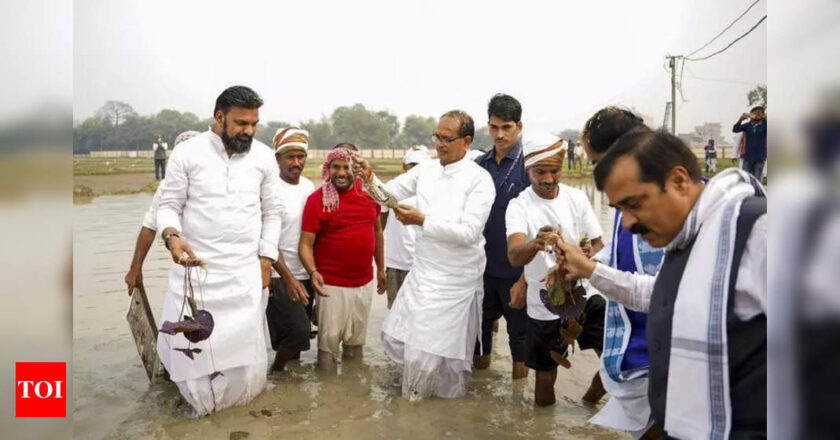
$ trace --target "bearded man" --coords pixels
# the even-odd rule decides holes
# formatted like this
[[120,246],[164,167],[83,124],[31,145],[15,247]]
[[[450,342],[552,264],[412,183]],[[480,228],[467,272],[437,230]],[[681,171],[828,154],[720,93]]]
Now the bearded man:
[[[169,287],[164,298],[162,321],[176,323],[184,319],[185,296],[194,294],[198,308],[212,314],[214,324],[206,339],[196,342],[179,332],[161,333],[157,345],[161,361],[182,394],[200,416],[231,406],[245,404],[265,389],[267,367],[265,311],[271,264],[277,259],[282,207],[279,195],[279,171],[271,148],[253,139],[256,132],[262,100],[252,89],[242,86],[234,86],[225,90],[216,100],[212,129],[180,144],[171,156],[166,179],[162,182],[160,205],[157,212],[157,225],[174,262],[169,277]],[[187,268],[203,264],[207,271]]]

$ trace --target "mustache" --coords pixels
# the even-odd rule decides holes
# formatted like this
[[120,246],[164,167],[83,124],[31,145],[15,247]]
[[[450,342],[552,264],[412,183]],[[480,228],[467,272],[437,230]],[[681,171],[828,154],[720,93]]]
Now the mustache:
[[546,189],[546,190],[555,188],[558,186],[559,182],[554,182],[550,183],[539,183],[538,186],[539,187],[542,189]]
[[629,228],[630,232],[634,234],[637,234],[642,235],[646,233],[651,232],[650,228],[645,225],[641,223],[637,222]]

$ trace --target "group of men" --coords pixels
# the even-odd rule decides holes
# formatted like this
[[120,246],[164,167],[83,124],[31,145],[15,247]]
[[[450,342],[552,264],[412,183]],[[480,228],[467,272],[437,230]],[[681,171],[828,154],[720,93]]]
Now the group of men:
[[[150,213],[156,224],[144,224],[127,281],[130,287],[142,283],[142,261],[157,230],[174,261],[161,319],[177,321],[191,283],[201,282],[202,308],[212,312],[216,323],[208,339],[189,345],[183,334],[161,334],[157,343],[161,361],[188,402],[202,415],[248,401],[265,388],[267,367],[266,333],[275,353],[274,370],[309,348],[311,320],[318,319],[318,367],[332,370],[340,358],[361,358],[374,289],[387,294],[389,311],[380,334],[386,354],[402,369],[402,395],[412,401],[432,396],[451,398],[466,395],[472,370],[490,367],[494,322],[506,319],[514,379],[527,378],[529,369],[536,370],[535,404],[553,405],[557,366],[570,367],[569,344],[596,351],[602,362],[583,400],[595,404],[609,391],[611,398],[591,422],[634,433],[635,437],[747,436],[765,430],[766,326],[766,210],[762,185],[741,170],[728,170],[705,182],[694,154],[677,137],[648,129],[637,115],[611,106],[599,111],[584,125],[582,148],[595,165],[595,183],[617,209],[611,236],[606,239],[586,194],[562,182],[564,159],[572,147],[556,137],[522,142],[522,107],[515,98],[498,93],[488,103],[488,125],[494,148],[471,161],[468,154],[475,132],[473,118],[458,109],[442,114],[433,137],[437,160],[422,145],[405,152],[404,173],[383,184],[352,144],[337,144],[324,161],[319,189],[301,175],[308,152],[308,133],[295,127],[278,130],[272,148],[253,140],[263,100],[249,88],[237,86],[225,90],[216,101],[213,128],[175,146]],[[589,293],[571,317],[553,299],[554,285],[580,285]],[[178,351],[186,346],[201,350],[189,357]]]

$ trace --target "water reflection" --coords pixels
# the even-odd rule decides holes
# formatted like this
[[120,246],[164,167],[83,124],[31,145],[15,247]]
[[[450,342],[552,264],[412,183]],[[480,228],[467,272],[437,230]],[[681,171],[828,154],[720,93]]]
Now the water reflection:
[[[125,320],[128,299],[123,281],[143,214],[151,201],[148,195],[99,197],[91,203],[74,207],[74,363],[74,433],[77,438],[160,438],[195,439],[228,438],[233,431],[250,432],[250,437],[319,438],[341,436],[347,438],[538,438],[550,437],[614,439],[630,437],[584,424],[594,411],[579,402],[599,361],[589,350],[572,355],[573,369],[559,372],[556,388],[559,400],[553,408],[533,408],[533,374],[525,381],[510,380],[511,360],[503,321],[494,342],[494,361],[488,370],[474,372],[472,388],[465,398],[453,400],[432,399],[413,404],[400,397],[400,370],[390,363],[379,342],[379,330],[387,312],[385,296],[374,298],[363,360],[340,364],[337,376],[321,375],[315,368],[316,348],[302,354],[300,361],[288,363],[288,371],[268,376],[273,387],[245,407],[232,408],[199,420],[188,419],[189,409],[173,385],[165,383],[149,386]],[[159,316],[170,260],[166,251],[158,241],[150,251],[144,266],[144,281],[154,313]],[[612,223],[606,199],[587,181],[571,185],[583,189],[592,201],[607,235]]]

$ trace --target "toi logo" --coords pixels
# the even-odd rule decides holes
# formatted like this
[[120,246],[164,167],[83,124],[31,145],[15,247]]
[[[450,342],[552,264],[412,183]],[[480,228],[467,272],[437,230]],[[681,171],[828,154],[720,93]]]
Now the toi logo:
[[66,417],[66,362],[16,362],[16,417]]

